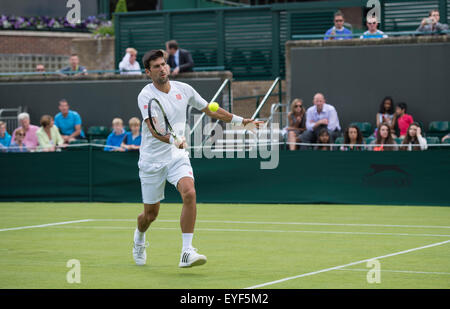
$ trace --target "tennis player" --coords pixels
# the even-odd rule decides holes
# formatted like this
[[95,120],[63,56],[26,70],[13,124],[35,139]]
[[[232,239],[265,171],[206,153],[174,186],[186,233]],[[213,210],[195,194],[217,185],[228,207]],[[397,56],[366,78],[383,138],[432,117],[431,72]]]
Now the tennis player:
[[[146,248],[149,244],[145,238],[145,233],[153,221],[157,218],[160,208],[160,201],[164,199],[164,191],[166,180],[176,187],[183,200],[180,222],[182,234],[182,248],[179,267],[189,267],[202,265],[206,263],[206,256],[199,254],[192,244],[196,215],[196,195],[193,172],[186,148],[187,147],[184,137],[184,132],[186,125],[186,114],[187,106],[190,105],[211,117],[239,125],[245,125],[253,123],[258,127],[262,122],[243,118],[232,114],[220,108],[215,112],[211,112],[208,107],[208,103],[189,85],[181,82],[169,81],[170,67],[166,64],[167,54],[161,50],[153,50],[146,53],[143,58],[146,75],[154,81],[143,88],[138,97],[138,105],[143,117],[142,134],[142,140],[138,165],[144,206],[144,211],[137,217],[137,226],[134,235],[133,257],[137,265],[144,265],[146,261]],[[148,115],[149,101],[155,97],[161,104],[174,131],[179,138],[173,138],[172,135],[160,136],[152,129]]]

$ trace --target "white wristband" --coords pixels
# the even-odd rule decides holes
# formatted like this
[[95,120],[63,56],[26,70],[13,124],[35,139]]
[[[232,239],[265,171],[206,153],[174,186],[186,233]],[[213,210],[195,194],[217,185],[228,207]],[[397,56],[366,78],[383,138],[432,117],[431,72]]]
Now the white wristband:
[[241,125],[243,121],[243,118],[239,116],[235,115],[234,114],[231,120],[231,123],[238,125]]
[[170,144],[174,144],[175,142],[175,140],[173,136],[174,135],[170,135],[169,142]]

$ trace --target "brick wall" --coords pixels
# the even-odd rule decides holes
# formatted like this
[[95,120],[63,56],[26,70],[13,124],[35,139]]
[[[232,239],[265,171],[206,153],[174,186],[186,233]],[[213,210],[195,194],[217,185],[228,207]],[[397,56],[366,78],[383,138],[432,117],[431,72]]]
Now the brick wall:
[[72,43],[72,39],[77,38],[83,38],[90,37],[90,34],[78,33],[65,33],[51,32],[29,31],[0,31],[0,54],[37,54],[60,55],[70,55]]

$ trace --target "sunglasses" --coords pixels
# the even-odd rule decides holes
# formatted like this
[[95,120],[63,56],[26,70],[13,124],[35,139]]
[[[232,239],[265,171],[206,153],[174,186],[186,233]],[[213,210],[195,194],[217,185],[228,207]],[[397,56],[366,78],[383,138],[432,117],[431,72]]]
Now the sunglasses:
[[296,105],[295,108],[301,108],[303,106],[301,105]]
[[335,20],[335,22],[344,22],[344,20]]
[[369,22],[366,24],[373,25],[377,24],[377,22]]
[[16,134],[16,136],[25,136],[25,134]]

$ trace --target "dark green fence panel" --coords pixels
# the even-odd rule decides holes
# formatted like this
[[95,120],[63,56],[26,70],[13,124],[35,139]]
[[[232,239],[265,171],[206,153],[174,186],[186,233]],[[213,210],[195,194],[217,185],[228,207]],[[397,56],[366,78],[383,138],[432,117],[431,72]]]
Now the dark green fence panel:
[[[450,206],[450,198],[448,191],[450,184],[450,158],[448,150],[436,150],[419,152],[341,152],[301,151],[294,152],[280,151],[278,168],[271,170],[260,170],[261,159],[191,159],[195,177],[198,202],[211,203],[324,203]],[[138,153],[108,153],[98,150],[82,149],[57,153],[0,154],[0,168],[2,172],[0,179],[0,201],[92,201],[115,202],[141,202],[141,192],[137,165]],[[167,182],[164,202],[181,202],[180,196],[173,186]]]
[[260,77],[272,76],[272,69],[271,65],[272,61],[272,39],[274,30],[272,26],[272,12],[266,9],[262,9],[254,10],[224,11],[225,52],[226,62],[226,69],[233,71],[233,76],[237,78],[250,79],[256,79]]
[[219,44],[218,39],[218,24],[216,12],[211,11],[192,14],[181,13],[171,15],[170,21],[171,23],[171,39],[177,40],[181,47],[190,51],[194,60],[195,66],[199,67],[218,66],[217,53],[217,48]]

